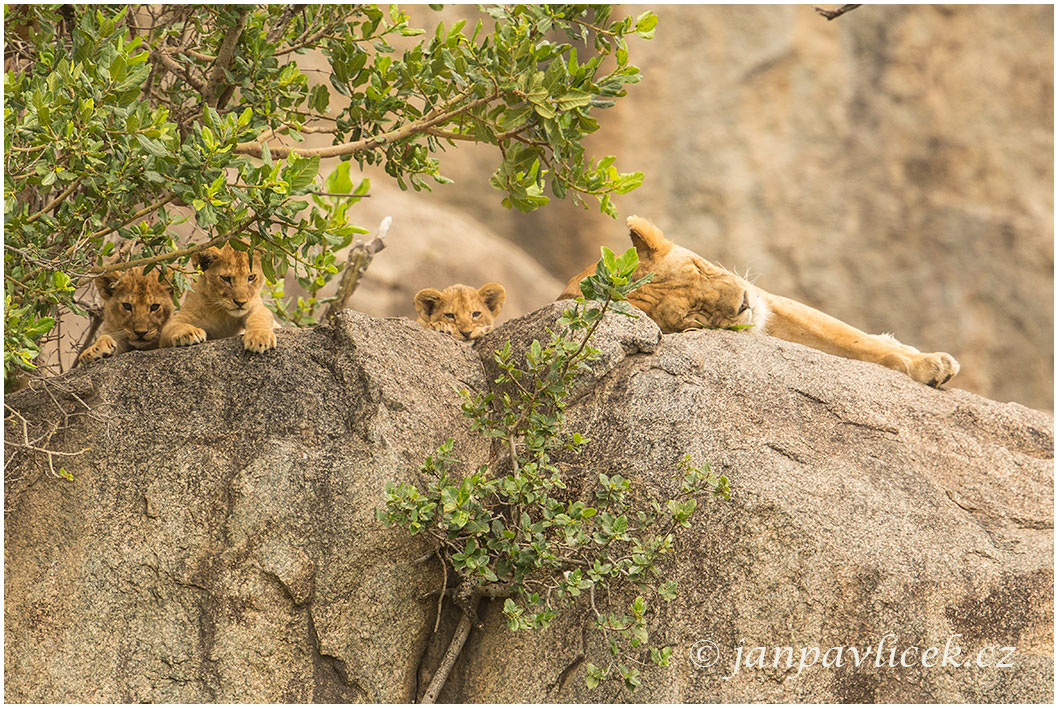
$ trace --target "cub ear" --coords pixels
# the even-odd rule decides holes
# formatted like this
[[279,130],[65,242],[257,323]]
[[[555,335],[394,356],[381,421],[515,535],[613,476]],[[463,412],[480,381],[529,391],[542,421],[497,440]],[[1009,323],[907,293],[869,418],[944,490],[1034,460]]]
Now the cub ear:
[[205,272],[210,266],[220,255],[220,250],[215,247],[210,247],[192,255],[192,264]]
[[424,317],[428,318],[443,302],[443,297],[441,292],[432,288],[428,288],[419,291],[414,298],[414,305],[418,313]]
[[487,283],[477,290],[479,295],[494,317],[498,315],[502,306],[506,299],[506,292],[503,286],[498,283]]
[[673,245],[656,226],[647,220],[633,215],[627,218],[626,223],[630,231],[630,238],[641,262],[664,256],[671,251]]
[[109,273],[98,276],[94,280],[95,286],[103,299],[107,300],[113,296],[114,287],[120,279],[120,275],[116,273]]

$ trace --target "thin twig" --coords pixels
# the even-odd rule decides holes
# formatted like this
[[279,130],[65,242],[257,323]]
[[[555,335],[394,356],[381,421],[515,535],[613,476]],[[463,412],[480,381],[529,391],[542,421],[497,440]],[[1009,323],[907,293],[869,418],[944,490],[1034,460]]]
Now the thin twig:
[[[21,421],[23,434],[23,443],[7,440],[6,443],[12,446],[46,454],[48,460],[50,472],[57,477],[59,477],[55,470],[54,465],[53,456],[71,457],[80,455],[90,450],[90,447],[86,447],[79,451],[73,452],[63,452],[37,446],[30,442],[28,432],[28,420],[5,402],[4,407]],[[57,426],[51,433],[54,434],[58,430]]]
[[447,588],[447,564],[439,549],[435,552],[442,566],[443,572],[443,581],[441,589],[441,593],[439,593],[438,603],[434,629],[434,633],[437,633],[439,628],[442,610],[443,601],[445,594],[444,592]]
[[111,272],[127,270],[134,267],[143,266],[179,258],[196,253],[212,246],[216,246],[231,239],[237,234],[256,221],[258,217],[249,217],[238,225],[227,232],[209,241],[183,249],[121,263],[112,264],[97,271],[92,275],[100,275]]

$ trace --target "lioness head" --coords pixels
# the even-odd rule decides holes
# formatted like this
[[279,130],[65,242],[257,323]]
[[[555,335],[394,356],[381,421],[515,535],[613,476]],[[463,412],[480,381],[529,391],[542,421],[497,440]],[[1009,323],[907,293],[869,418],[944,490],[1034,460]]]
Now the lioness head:
[[254,258],[252,253],[234,250],[229,243],[220,248],[211,247],[192,255],[192,262],[203,271],[195,290],[205,297],[208,303],[232,317],[238,318],[246,315],[264,283],[264,277],[259,258]]
[[431,288],[423,289],[415,295],[414,304],[419,316],[417,322],[426,328],[446,333],[461,341],[473,340],[491,331],[494,321],[506,299],[505,289],[499,283],[488,283],[477,289],[461,284],[453,285],[441,291]]
[[124,332],[129,346],[135,349],[151,349],[157,346],[159,335],[172,313],[172,287],[160,277],[160,271],[156,270],[146,274],[140,269],[131,269],[127,271],[100,275],[95,280],[95,284],[104,302],[104,323],[111,332]]
[[[688,249],[672,244],[656,226],[642,218],[631,216],[626,221],[630,231],[630,238],[639,258],[639,266],[633,277],[639,278],[650,272],[654,273],[654,279],[629,295],[629,301],[649,315],[666,334],[701,328],[741,328],[751,326],[761,331],[767,315],[767,306],[754,287],[742,278],[709,262]],[[560,298],[572,298],[579,295],[579,280],[594,271],[592,267],[569,282]]]

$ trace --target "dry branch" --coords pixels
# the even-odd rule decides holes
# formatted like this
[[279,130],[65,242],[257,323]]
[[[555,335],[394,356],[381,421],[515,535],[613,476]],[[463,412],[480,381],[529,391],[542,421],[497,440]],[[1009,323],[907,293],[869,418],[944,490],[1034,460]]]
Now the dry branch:
[[335,296],[335,300],[330,303],[323,318],[328,320],[345,308],[348,301],[357,287],[367,268],[373,259],[374,255],[386,247],[385,240],[392,222],[392,217],[388,216],[381,221],[375,238],[365,244],[358,244],[350,250],[345,268]]
[[827,10],[818,6],[814,6],[815,11],[829,21],[836,19],[844,14],[861,6],[861,4],[846,4],[834,10]]

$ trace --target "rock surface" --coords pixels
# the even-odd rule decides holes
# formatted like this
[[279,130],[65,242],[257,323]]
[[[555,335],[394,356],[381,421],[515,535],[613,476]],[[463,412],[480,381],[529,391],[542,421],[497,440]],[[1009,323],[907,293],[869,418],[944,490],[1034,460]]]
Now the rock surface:
[[[472,348],[399,320],[382,320],[346,310],[330,328],[280,332],[278,350],[254,357],[230,339],[183,350],[131,353],[36,384],[6,400],[28,423],[30,441],[59,423],[46,448],[84,454],[55,460],[74,475],[72,483],[52,476],[45,456],[22,449],[22,426],[12,414],[6,422],[5,513],[5,698],[9,702],[233,702],[414,701],[433,671],[456,617],[448,607],[438,636],[432,636],[436,603],[420,597],[441,584],[441,570],[423,540],[381,527],[372,519],[387,480],[417,480],[420,461],[448,436],[469,468],[487,459],[488,448],[468,434],[453,387],[488,387],[490,347],[542,338],[561,308],[557,304],[510,322]],[[583,685],[583,662],[602,660],[604,651],[585,616],[571,612],[542,634],[510,634],[494,606],[485,613],[486,631],[474,631],[440,699],[454,701],[1049,701],[1053,699],[1053,417],[957,390],[932,390],[894,372],[748,333],[700,332],[662,337],[646,319],[609,321],[598,333],[604,355],[568,410],[570,425],[594,440],[574,476],[604,470],[630,476],[647,493],[661,494],[684,452],[725,472],[731,480],[733,500],[706,504],[693,528],[678,536],[679,595],[654,630],[675,647],[672,670],[648,672],[637,695],[606,684],[590,694]],[[736,667],[737,648],[873,646],[890,633],[885,648],[943,647],[954,635],[963,662],[987,646],[1016,648],[1011,668],[948,667],[774,668]],[[707,639],[716,644],[720,660],[707,668],[691,663],[691,647]]]

